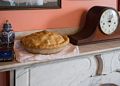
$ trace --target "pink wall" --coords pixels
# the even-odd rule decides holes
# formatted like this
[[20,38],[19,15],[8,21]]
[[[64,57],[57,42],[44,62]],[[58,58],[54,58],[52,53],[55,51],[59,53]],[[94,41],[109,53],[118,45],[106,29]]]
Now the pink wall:
[[31,30],[36,29],[40,29],[57,28],[73,27],[74,28],[79,26],[79,25],[81,17],[85,11],[86,11],[92,6],[97,5],[101,5],[110,6],[116,8],[116,0],[62,0],[62,7],[61,9],[57,9],[41,10],[24,10],[4,11],[0,11],[0,27],[2,27],[3,22],[7,19],[12,23],[13,27],[14,30],[17,31]]

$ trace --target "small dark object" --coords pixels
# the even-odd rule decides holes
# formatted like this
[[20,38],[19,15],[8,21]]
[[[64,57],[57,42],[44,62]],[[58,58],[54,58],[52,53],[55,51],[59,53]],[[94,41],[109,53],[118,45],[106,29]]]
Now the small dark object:
[[111,83],[105,83],[107,84],[102,84],[99,86],[119,86]]
[[12,29],[12,26],[8,21],[7,19],[5,24],[3,24],[3,29],[1,33],[0,34],[0,61],[9,61],[13,60],[14,56],[14,47],[13,49],[14,45],[15,34]]

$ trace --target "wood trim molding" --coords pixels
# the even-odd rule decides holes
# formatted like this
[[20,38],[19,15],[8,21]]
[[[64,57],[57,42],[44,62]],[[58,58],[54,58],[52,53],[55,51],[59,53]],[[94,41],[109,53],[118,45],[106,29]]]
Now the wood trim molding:
[[0,86],[10,86],[9,83],[10,85],[9,76],[9,71],[5,71],[7,72],[1,72],[0,75]]

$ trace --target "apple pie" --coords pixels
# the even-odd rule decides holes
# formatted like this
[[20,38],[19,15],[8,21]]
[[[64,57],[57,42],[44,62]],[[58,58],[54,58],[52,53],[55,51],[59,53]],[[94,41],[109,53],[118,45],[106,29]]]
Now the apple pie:
[[30,34],[30,35],[25,36],[21,38],[21,42],[24,48],[28,51],[32,53],[37,53],[46,54],[50,54],[58,52],[62,50],[69,42],[69,38],[67,36],[63,36],[55,32],[50,32],[45,30],[43,31],[42,31]]

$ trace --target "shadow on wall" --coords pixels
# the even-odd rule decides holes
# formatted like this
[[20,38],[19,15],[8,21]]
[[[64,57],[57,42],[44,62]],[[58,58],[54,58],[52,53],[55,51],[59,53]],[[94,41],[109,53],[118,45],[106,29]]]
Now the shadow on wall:
[[[65,26],[63,27],[59,27],[62,28],[72,28],[70,27],[77,28],[82,28],[84,25],[86,15],[87,11],[84,9],[78,9],[67,13],[63,15],[57,16],[52,18],[52,20],[51,20],[47,23],[47,27],[61,26]],[[74,25],[76,27],[73,27],[73,23]],[[51,27],[50,29],[52,29]],[[81,11],[82,10],[84,11]]]

